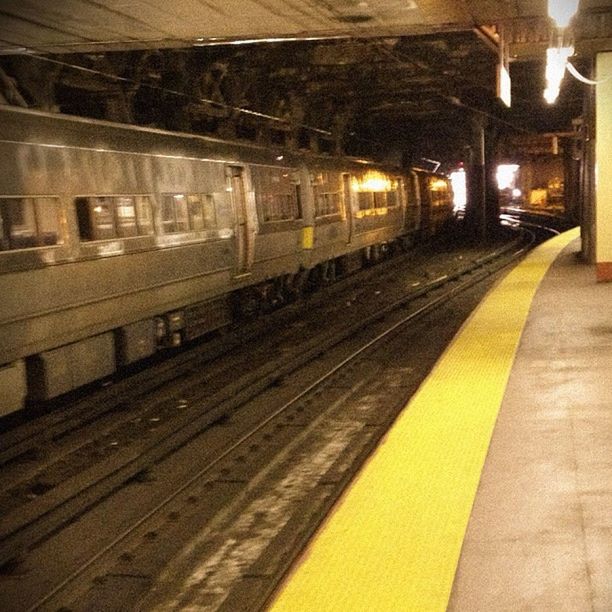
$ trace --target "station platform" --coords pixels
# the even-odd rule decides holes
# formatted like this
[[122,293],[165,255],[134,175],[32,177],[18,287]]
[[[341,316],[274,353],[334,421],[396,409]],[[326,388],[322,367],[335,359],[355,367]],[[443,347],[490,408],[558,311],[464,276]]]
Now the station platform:
[[465,324],[384,439],[341,498],[268,607],[274,611],[444,611],[612,611],[612,284],[596,284],[594,267],[580,263],[576,255],[580,249],[578,230],[569,231],[539,246],[495,286]]

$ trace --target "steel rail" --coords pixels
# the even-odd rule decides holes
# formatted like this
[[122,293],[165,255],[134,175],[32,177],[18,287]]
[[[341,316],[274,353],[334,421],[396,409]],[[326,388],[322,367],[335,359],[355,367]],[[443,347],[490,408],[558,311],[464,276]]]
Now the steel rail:
[[[319,377],[234,442],[217,457],[202,468],[121,533],[28,609],[35,610],[59,603],[54,601],[70,585],[79,580],[84,580],[95,571],[95,566],[127,540],[148,522],[152,520],[179,496],[191,487],[195,485],[230,454],[248,442],[272,421],[280,416],[305,397],[313,392],[341,370],[388,337],[399,328],[422,316],[448,300],[494,274],[523,255],[529,246],[524,246],[516,250],[501,261],[497,261],[515,247],[506,247],[482,258],[473,265],[451,275],[444,275],[433,280],[418,291],[395,301],[370,317],[367,322],[351,327],[351,332],[342,334],[343,338],[338,338],[333,341],[332,346],[353,335],[355,327],[364,328],[413,301],[458,280],[465,276],[469,277],[458,285],[451,288],[398,320],[354,351],[340,362]],[[326,349],[320,346],[315,352],[319,354]],[[275,379],[280,376],[275,368]],[[292,367],[293,371],[302,366]],[[309,358],[305,363],[313,360]]]

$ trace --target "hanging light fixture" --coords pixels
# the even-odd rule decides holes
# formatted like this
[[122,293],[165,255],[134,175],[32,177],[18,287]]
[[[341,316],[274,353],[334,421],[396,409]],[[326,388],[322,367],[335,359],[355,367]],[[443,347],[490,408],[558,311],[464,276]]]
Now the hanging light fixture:
[[574,54],[574,47],[570,46],[568,47],[556,47],[547,49],[546,78],[546,88],[544,92],[544,98],[549,104],[553,104],[556,100],[560,91],[560,87],[566,68],[568,58]]
[[579,0],[548,0],[548,15],[555,22],[556,32],[550,36],[556,40],[556,46],[552,46],[547,49],[546,75],[546,88],[544,92],[544,98],[549,104],[553,104],[559,95],[560,87],[568,62],[568,58],[572,56],[574,52],[573,46],[566,44],[569,42],[565,36],[565,32],[578,9]]
[[567,28],[571,20],[578,10],[579,0],[548,0],[548,14],[555,22],[558,28]]

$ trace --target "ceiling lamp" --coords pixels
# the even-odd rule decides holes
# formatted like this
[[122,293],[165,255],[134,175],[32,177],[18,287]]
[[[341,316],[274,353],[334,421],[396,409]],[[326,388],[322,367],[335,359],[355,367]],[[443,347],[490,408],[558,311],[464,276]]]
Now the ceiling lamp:
[[560,89],[560,85],[564,75],[568,59],[574,52],[574,48],[570,46],[568,47],[562,47],[548,48],[547,53],[546,74],[545,72],[547,86],[544,92],[544,98],[549,104],[553,104],[556,100],[559,94]]
[[574,46],[567,46],[566,30],[578,9],[579,0],[548,0],[548,15],[556,24],[556,47],[547,48],[546,79],[547,85],[543,95],[548,104],[553,104],[558,97],[561,83],[568,63],[568,58],[574,54]]
[[571,20],[576,13],[578,9],[579,0],[548,0],[548,16],[553,19],[559,28],[566,28],[569,24]]

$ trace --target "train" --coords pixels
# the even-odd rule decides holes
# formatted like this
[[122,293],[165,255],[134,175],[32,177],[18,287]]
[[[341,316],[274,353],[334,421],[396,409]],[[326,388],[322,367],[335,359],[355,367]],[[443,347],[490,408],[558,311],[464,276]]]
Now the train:
[[395,246],[407,247],[440,232],[453,219],[452,190],[446,177],[423,170],[401,168],[358,159],[215,138],[3,106],[0,113],[0,415],[55,398],[169,348],[215,332],[239,320],[294,298],[307,289],[381,260]]

